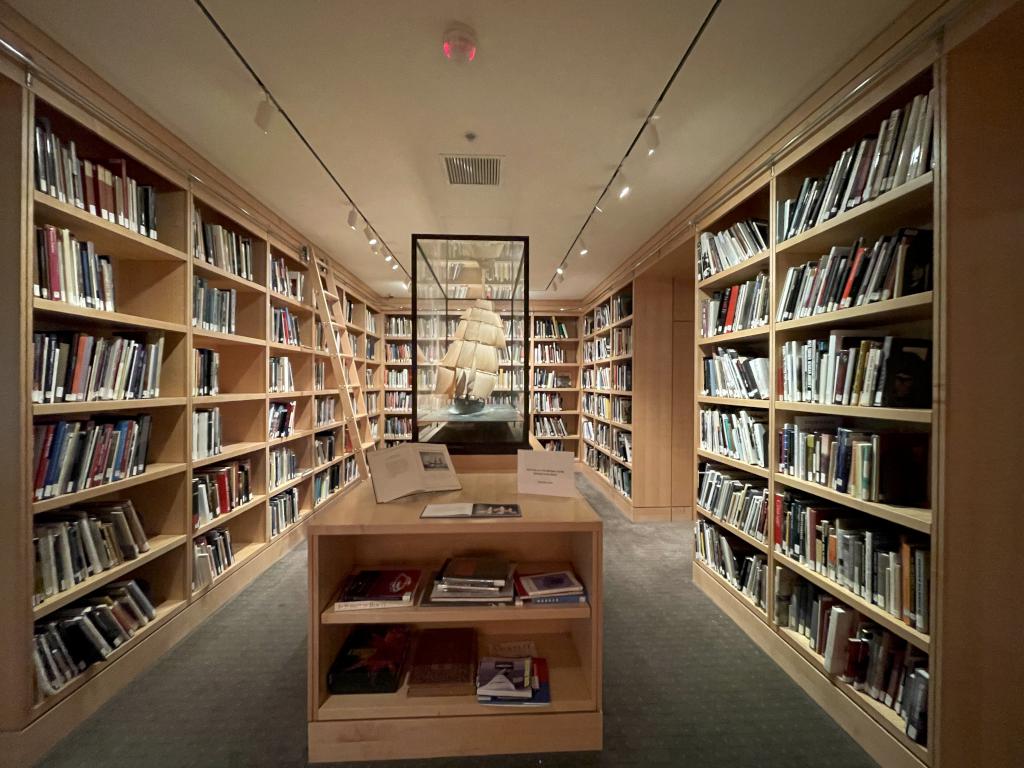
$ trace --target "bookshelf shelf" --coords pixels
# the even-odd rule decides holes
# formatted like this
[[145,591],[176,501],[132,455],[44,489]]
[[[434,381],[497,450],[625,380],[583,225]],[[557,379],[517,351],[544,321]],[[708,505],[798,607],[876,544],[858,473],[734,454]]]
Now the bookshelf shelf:
[[917,408],[913,409],[899,408],[849,406],[812,403],[776,401],[774,407],[776,411],[808,413],[863,418],[924,424],[930,424],[932,419],[932,410],[928,408]]
[[838,242],[851,242],[861,235],[886,233],[906,224],[921,215],[931,219],[933,203],[933,172],[930,171],[894,189],[880,195],[872,201],[862,204],[802,233],[780,243],[775,248],[776,254],[784,257],[790,254],[807,254],[816,255]]
[[263,400],[274,397],[272,393],[261,393],[228,393],[215,395],[195,396],[190,399],[193,406],[206,406],[224,403],[243,402]]
[[313,433],[313,430],[309,429],[297,429],[291,434],[281,437],[271,439],[267,441],[268,447],[274,447],[307,437]]
[[33,515],[93,499],[176,474],[185,472],[186,464],[182,462],[150,462],[142,473],[122,480],[92,487],[75,493],[67,494],[48,499],[32,502],[32,508]]
[[191,537],[194,538],[211,530],[221,527],[227,522],[255,509],[261,509],[268,497],[266,494],[254,494],[251,500],[225,513],[218,516],[209,522],[192,531]]
[[928,635],[921,633],[867,600],[805,565],[790,557],[779,552],[774,552],[774,560],[796,573],[801,577],[833,595],[866,617],[885,627],[898,636],[906,640],[927,653],[930,649],[930,639]]
[[702,404],[713,405],[732,406],[746,408],[759,408],[766,409],[770,407],[770,401],[766,400],[762,400],[741,398],[719,397],[701,395],[696,398],[697,402]]
[[222,445],[223,450],[219,453],[213,456],[198,458],[194,458],[191,463],[193,468],[197,468],[228,461],[264,448],[266,443],[262,441],[248,441]]
[[709,292],[724,286],[742,282],[754,276],[759,272],[768,268],[771,251],[765,250],[742,262],[719,272],[697,283],[698,291]]
[[33,308],[36,312],[63,319],[84,321],[95,324],[100,324],[130,329],[159,330],[174,333],[186,333],[186,325],[156,319],[77,306],[66,302],[35,298],[33,302]]
[[697,341],[698,345],[703,346],[711,346],[726,345],[738,342],[766,341],[770,333],[770,328],[766,327],[756,327],[753,328],[730,332],[709,337],[702,337],[698,336]]
[[778,473],[773,473],[773,478],[775,483],[825,499],[923,533],[930,533],[932,525],[932,512],[928,509],[895,506],[861,500],[847,494],[838,492],[821,485],[801,480]]
[[695,512],[724,530],[739,538],[759,551],[766,554],[768,550],[767,544],[737,527],[720,519],[709,511],[699,506],[695,506]]
[[332,625],[391,623],[422,624],[447,623],[469,624],[516,621],[544,621],[590,619],[591,613],[589,604],[575,605],[522,606],[490,606],[484,607],[462,606],[413,606],[371,610],[335,611],[331,605],[321,613],[321,624]]
[[280,293],[270,290],[268,295],[272,304],[278,306],[284,306],[297,313],[305,315],[312,315],[314,311],[310,306],[298,300]]
[[207,346],[216,347],[220,345],[243,345],[253,347],[264,347],[266,343],[262,339],[236,334],[224,333],[196,328],[192,328],[192,335],[194,342],[198,342],[203,346]]
[[933,291],[919,293],[864,305],[782,322],[775,324],[776,336],[823,326],[868,326],[876,324],[926,320],[930,317],[933,303]]
[[262,541],[255,541],[236,545],[233,563],[221,573],[215,576],[214,581],[191,592],[193,598],[209,592],[217,587],[225,581],[227,577],[236,572],[248,560],[259,553],[267,544]]
[[311,469],[304,469],[299,471],[298,475],[272,488],[268,489],[267,494],[269,496],[277,495],[285,491],[300,484],[311,477],[315,471]]
[[144,398],[128,400],[82,401],[42,404],[38,403],[32,405],[33,416],[47,416],[67,414],[131,410],[145,410],[186,405],[186,397],[159,397],[157,398]]
[[97,574],[90,576],[67,591],[59,593],[32,608],[33,619],[38,620],[107,584],[119,580],[139,567],[160,557],[183,544],[189,537],[182,535],[156,535],[149,537],[149,550],[133,560],[129,560]]
[[48,224],[69,229],[79,238],[93,242],[98,253],[109,253],[120,258],[143,260],[169,260],[183,262],[188,261],[186,254],[161,242],[132,231],[41,192],[33,190],[34,215],[37,223]]
[[756,466],[727,456],[703,449],[698,449],[697,454],[701,457],[707,460],[720,463],[767,479],[771,474],[768,469]]
[[768,624],[768,617],[766,612],[761,608],[750,598],[745,595],[724,577],[707,564],[702,561],[694,559],[694,567],[699,569],[729,593],[754,616],[762,622]]
[[240,291],[261,294],[267,293],[267,288],[260,284],[235,274],[227,270],[199,259],[195,259],[191,261],[193,273],[199,273],[207,279],[212,279],[212,283],[218,287],[232,287]]

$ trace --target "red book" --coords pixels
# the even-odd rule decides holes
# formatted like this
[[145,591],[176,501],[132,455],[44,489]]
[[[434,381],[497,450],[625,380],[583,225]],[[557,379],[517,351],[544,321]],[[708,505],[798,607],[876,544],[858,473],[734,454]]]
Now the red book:
[[345,582],[335,602],[335,610],[348,610],[369,607],[403,606],[411,604],[421,577],[421,571],[417,569],[387,570],[365,569],[352,574]]
[[112,425],[108,424],[103,427],[102,433],[99,435],[94,453],[93,462],[89,472],[90,477],[86,484],[89,486],[102,484],[105,479],[105,470],[110,447],[112,442]]
[[867,248],[863,246],[859,246],[856,250],[855,256],[848,275],[847,280],[840,298],[839,303],[841,309],[849,304],[849,299],[853,284],[859,267]]
[[774,536],[774,541],[777,546],[781,543],[781,539],[783,532],[783,495],[776,492],[775,499],[775,513]]
[[55,428],[55,424],[48,424],[45,428],[45,434],[42,438],[42,447],[39,457],[34,482],[34,496],[37,500],[42,498],[42,494],[48,461],[48,457],[52,444]]
[[735,317],[736,303],[739,291],[739,286],[733,286],[730,291],[728,306],[725,325],[725,332],[730,332],[732,329],[732,325]]
[[222,514],[230,511],[232,507],[229,491],[227,474],[224,472],[219,472],[216,477],[216,485]]

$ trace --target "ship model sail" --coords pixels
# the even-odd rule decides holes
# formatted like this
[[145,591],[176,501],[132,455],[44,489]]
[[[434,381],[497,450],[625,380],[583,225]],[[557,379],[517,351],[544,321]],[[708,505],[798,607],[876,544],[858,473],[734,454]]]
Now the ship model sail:
[[474,306],[466,310],[460,318],[454,336],[445,355],[438,365],[434,392],[454,398],[449,411],[456,414],[472,414],[483,410],[487,399],[495,388],[498,380],[498,351],[506,348],[504,328],[490,301],[477,299]]

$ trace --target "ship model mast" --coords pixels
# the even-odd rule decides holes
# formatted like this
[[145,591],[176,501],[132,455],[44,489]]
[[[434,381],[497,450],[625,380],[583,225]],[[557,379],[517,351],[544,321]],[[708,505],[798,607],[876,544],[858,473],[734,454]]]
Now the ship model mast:
[[449,409],[453,414],[470,414],[482,411],[498,380],[498,351],[506,348],[503,324],[490,301],[479,299],[461,315],[453,338],[444,357],[438,364],[434,392],[454,398]]

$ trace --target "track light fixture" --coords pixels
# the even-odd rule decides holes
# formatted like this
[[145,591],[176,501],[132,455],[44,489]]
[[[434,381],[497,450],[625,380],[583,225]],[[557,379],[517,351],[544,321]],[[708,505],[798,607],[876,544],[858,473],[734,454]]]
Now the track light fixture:
[[378,238],[373,232],[368,225],[364,229],[364,233],[370,246],[375,246],[378,242]]
[[565,270],[564,266],[561,265],[556,268],[556,274],[560,276],[564,274]]
[[582,257],[586,256],[589,252],[589,251],[582,237],[580,237],[578,241],[579,250],[578,251],[579,255]]
[[393,258],[393,256],[389,251],[385,257],[385,261],[387,262],[391,262]]
[[622,167],[621,166],[617,174],[618,180],[618,191],[617,195],[620,200],[624,199],[631,193],[631,187]]
[[268,93],[265,92],[263,101],[261,101],[257,107],[254,119],[258,127],[266,134],[270,133],[273,121],[277,110]]
[[354,232],[357,228],[358,222],[358,216],[354,207],[352,207],[349,212],[347,219],[347,224]]
[[647,146],[647,156],[650,157],[654,155],[660,144],[660,140],[656,126],[653,122],[649,122],[645,131]]
[[392,264],[392,267],[391,267],[393,271],[398,269],[399,266],[397,262],[396,262]]

